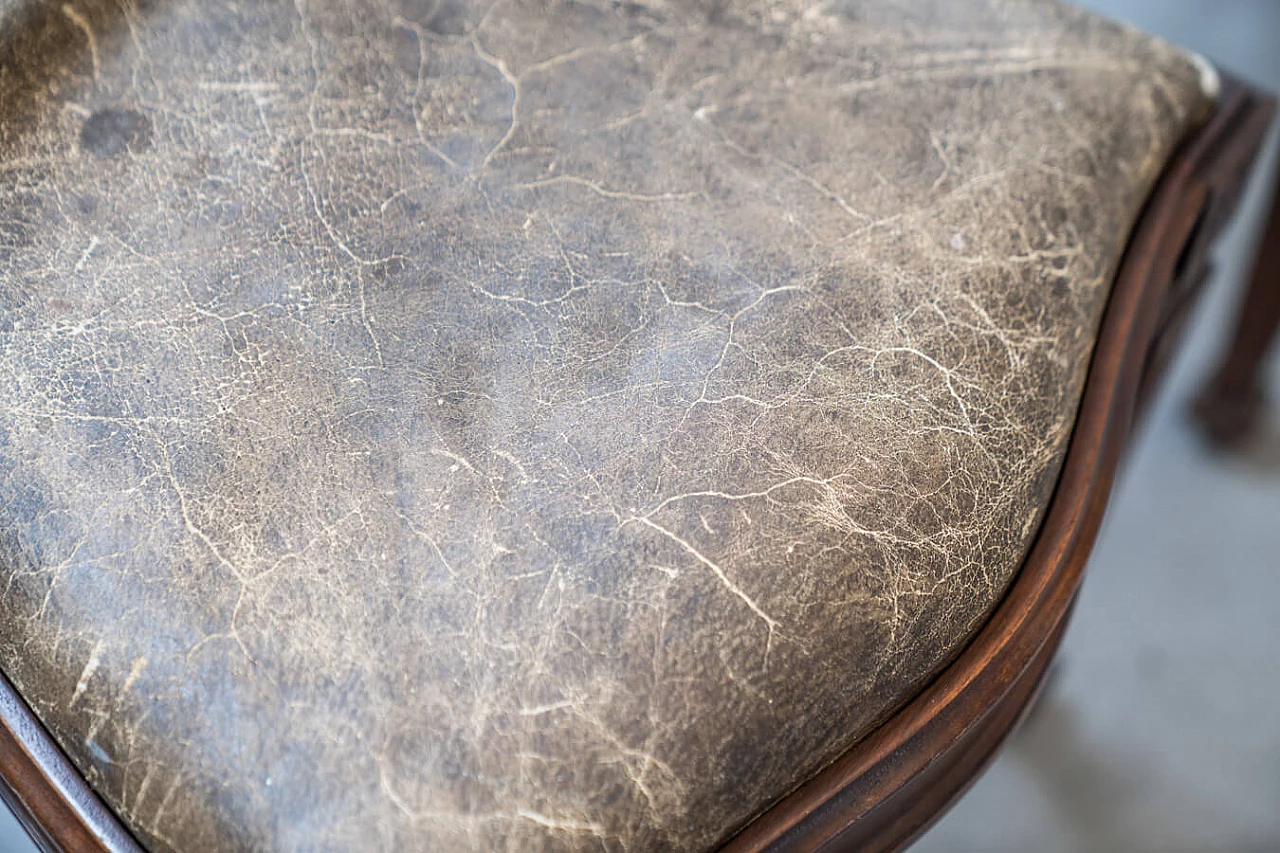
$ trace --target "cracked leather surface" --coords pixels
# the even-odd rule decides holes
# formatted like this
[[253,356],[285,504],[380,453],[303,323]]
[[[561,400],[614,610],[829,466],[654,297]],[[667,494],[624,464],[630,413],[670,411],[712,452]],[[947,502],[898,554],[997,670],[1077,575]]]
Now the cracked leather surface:
[[1129,229],[1170,151],[1209,106],[1194,62],[1161,43],[1058,4],[1020,0],[669,3],[241,2],[4,3],[0,35],[0,664],[93,784],[151,849],[698,850],[713,846],[857,740],[948,662],[997,602],[1034,537],[1068,439],[1097,324]]

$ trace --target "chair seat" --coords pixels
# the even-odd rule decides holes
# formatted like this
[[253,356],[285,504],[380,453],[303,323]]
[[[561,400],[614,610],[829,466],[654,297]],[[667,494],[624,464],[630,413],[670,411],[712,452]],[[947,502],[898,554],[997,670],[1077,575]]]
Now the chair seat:
[[0,666],[100,794],[150,849],[699,850],[714,846],[856,742],[915,693],[965,646],[1018,570],[1054,487],[1112,278],[1146,197],[1178,142],[1209,112],[1214,93],[1200,63],[1151,38],[1045,0],[633,3],[207,2],[5,4],[0,46]]

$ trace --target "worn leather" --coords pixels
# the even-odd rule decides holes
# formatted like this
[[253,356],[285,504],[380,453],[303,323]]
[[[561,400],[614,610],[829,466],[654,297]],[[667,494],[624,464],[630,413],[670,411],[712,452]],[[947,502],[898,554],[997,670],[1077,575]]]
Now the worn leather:
[[1211,102],[1195,63],[1162,43],[1058,4],[1033,0],[890,0],[472,4],[455,0],[297,0],[293,3],[77,0],[4,5],[0,55],[0,664],[94,786],[151,850],[701,850],[715,845],[856,741],[956,654],[1001,596],[1032,541],[1064,453],[1100,315],[1130,227],[1165,160]]

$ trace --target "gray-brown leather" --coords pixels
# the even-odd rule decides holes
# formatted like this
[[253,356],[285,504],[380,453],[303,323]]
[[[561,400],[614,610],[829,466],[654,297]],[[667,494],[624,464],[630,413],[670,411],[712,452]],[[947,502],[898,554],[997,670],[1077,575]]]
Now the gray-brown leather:
[[5,4],[0,36],[0,665],[109,803],[152,850],[694,850],[712,847],[852,744],[954,656],[1000,597],[1032,541],[1065,450],[1097,326],[1129,230],[1170,152],[1212,103],[1196,63],[1161,43],[1059,4],[1029,0],[896,0],[473,4],[452,0],[53,2]]

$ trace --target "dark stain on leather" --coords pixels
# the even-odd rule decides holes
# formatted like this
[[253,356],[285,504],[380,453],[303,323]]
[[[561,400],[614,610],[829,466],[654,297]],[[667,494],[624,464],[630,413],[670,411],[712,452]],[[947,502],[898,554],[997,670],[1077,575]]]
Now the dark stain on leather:
[[1010,0],[477,5],[394,0],[120,3],[0,3],[0,625],[0,665],[102,795],[152,849],[698,850],[712,846],[855,742],[953,658],[999,598],[1032,540],[1066,445],[1099,316],[1128,231],[1170,151],[1209,106],[1196,64],[1164,44],[1049,1]]
[[94,155],[107,158],[117,157],[127,152],[140,153],[151,146],[151,125],[146,116],[136,110],[107,108],[96,112],[87,119],[80,133],[80,146],[86,151]]

